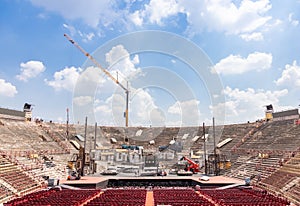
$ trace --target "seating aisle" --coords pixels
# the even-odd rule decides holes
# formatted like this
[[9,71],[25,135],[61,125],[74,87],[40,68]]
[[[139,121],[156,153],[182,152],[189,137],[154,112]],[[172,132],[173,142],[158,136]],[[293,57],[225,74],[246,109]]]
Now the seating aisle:
[[154,206],[154,202],[153,191],[148,191],[146,197],[146,201],[145,206]]

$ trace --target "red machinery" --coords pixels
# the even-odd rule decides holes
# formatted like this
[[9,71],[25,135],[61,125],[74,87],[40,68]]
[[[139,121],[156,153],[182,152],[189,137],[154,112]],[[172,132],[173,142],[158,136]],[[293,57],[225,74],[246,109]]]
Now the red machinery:
[[199,168],[199,164],[188,158],[184,156],[179,160],[186,160],[188,163],[185,168],[185,171],[190,171],[195,174],[196,173],[200,172]]

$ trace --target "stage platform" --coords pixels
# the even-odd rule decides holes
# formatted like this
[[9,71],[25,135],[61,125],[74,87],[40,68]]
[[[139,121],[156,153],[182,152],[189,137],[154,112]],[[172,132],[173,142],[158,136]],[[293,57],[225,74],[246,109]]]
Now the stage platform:
[[158,176],[136,177],[132,176],[133,177],[115,176],[84,176],[79,180],[62,180],[61,184],[79,188],[103,189],[109,186],[114,186],[118,187],[122,186],[131,186],[138,185],[147,187],[148,186],[158,186],[162,185],[171,186],[180,186],[178,185],[187,186],[193,186],[198,185],[204,187],[220,187],[229,185],[234,184],[238,184],[243,185],[244,181],[238,179],[221,176],[211,176],[208,181],[200,180],[200,175],[194,176],[177,176],[165,176],[164,177]]

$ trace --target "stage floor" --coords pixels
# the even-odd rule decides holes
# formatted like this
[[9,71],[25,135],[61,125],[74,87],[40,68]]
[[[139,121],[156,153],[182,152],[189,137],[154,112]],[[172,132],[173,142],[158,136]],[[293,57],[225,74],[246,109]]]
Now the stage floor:
[[201,176],[175,176],[177,175],[171,176],[172,175],[168,176],[163,176],[165,177],[157,176],[151,176],[137,177],[131,176],[133,177],[124,176],[126,177],[118,176],[84,176],[79,180],[61,180],[61,184],[74,185],[85,184],[96,184],[107,181],[111,179],[118,180],[118,179],[123,180],[129,179],[132,180],[158,180],[160,179],[165,181],[169,179],[172,180],[176,179],[177,180],[193,180],[202,184],[242,184],[245,182],[243,181],[238,179],[222,176],[210,176],[208,181],[199,180]]

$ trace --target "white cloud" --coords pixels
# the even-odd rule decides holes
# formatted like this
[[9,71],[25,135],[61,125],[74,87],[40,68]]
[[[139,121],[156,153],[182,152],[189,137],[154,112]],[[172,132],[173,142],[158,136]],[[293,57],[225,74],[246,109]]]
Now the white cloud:
[[73,99],[73,103],[77,105],[78,106],[83,106],[93,102],[93,97],[89,96],[77,96],[79,97],[74,97]]
[[163,24],[162,23],[161,21],[163,18],[167,18],[171,16],[176,14],[182,10],[176,0],[151,0],[148,5],[145,5],[145,11],[146,15],[145,16],[149,17],[150,23],[155,23],[159,25]]
[[141,89],[137,89],[132,91],[131,96],[132,98],[130,103],[131,111],[130,109],[131,113],[130,115],[132,124],[137,125],[158,125],[158,123],[160,123],[164,122],[163,116],[161,116],[161,113],[156,111],[158,111],[158,108],[149,92],[146,90]]
[[[97,99],[94,102],[94,109],[96,120],[99,124],[103,125],[118,126],[124,126],[125,124],[125,119],[124,115],[125,109],[125,98],[123,94],[122,94],[115,93],[110,96],[104,100],[95,98]],[[130,116],[128,120],[131,120]],[[131,115],[131,109],[130,111],[129,115],[130,113]]]
[[86,35],[86,39],[90,41],[95,37],[95,34],[91,32]]
[[71,35],[72,36],[73,36],[77,34],[81,37],[83,42],[87,42],[93,40],[93,39],[95,36],[96,35],[92,32],[87,33],[83,32],[79,31],[81,30],[75,30],[77,29],[73,26],[67,24],[63,24],[63,27],[67,29]]
[[245,34],[241,34],[240,37],[246,41],[262,41],[264,38],[262,33],[260,32],[253,32],[255,33]]
[[[198,107],[200,102],[198,100],[192,99],[194,100],[181,101],[177,101],[172,105],[168,108],[168,112],[171,114],[176,114],[181,115],[182,113],[191,114],[199,113]],[[195,110],[196,109],[198,110]]]
[[22,62],[20,65],[20,67],[21,73],[15,77],[19,80],[24,81],[26,81],[25,82],[32,78],[36,77],[37,76],[41,73],[45,71],[46,67],[44,66],[42,62],[38,61],[29,61],[25,63]]
[[[254,38],[253,34],[258,32],[272,20],[272,16],[268,15],[268,11],[273,7],[269,0],[259,0],[255,1],[247,0],[243,0],[238,3],[232,0],[208,0],[204,1],[194,0],[151,0],[147,3],[142,3],[141,9],[134,6],[134,1],[126,1],[122,3],[117,1],[105,0],[100,1],[96,0],[77,0],[75,3],[70,0],[61,1],[57,0],[46,0],[42,1],[36,0],[31,0],[33,5],[44,8],[47,11],[54,12],[59,14],[68,20],[81,20],[86,24],[94,28],[104,27],[109,29],[113,29],[118,26],[118,31],[122,23],[127,28],[133,28],[127,23],[130,22],[137,26],[142,26],[146,23],[151,24],[156,24],[160,26],[164,26],[164,20],[177,15],[180,13],[185,15],[188,26],[188,31],[192,33],[197,33],[203,30],[225,32],[226,34],[245,35],[243,39],[257,40],[258,36]],[[93,37],[89,34],[84,35],[86,42]]]
[[132,76],[141,71],[140,69],[135,67],[139,63],[139,59],[138,55],[134,55],[133,59],[130,59],[130,55],[128,51],[125,49],[123,45],[118,45],[114,47],[107,53],[106,54],[106,60],[109,65],[109,70],[114,74],[117,70],[121,76],[121,77],[125,77],[127,78],[130,76]]
[[289,22],[294,26],[296,26],[300,23],[298,22],[300,21],[293,19],[294,13],[290,13],[288,17]]
[[102,1],[94,0],[75,0],[77,1],[70,0],[66,0],[62,1],[58,0],[42,0],[44,1],[36,0],[31,0],[31,3],[36,6],[44,8],[45,10],[57,13],[69,20],[82,20],[86,24],[90,26],[95,28],[99,25],[107,27],[108,26],[118,19],[119,13],[114,10],[115,2],[110,0],[100,0]]
[[91,67],[87,67],[82,73],[80,68],[79,71],[81,72],[80,74],[80,79],[78,79],[78,85],[79,83],[82,87],[85,84],[91,83],[102,84],[106,82],[105,75],[100,68],[93,66],[89,66]]
[[[140,89],[132,89],[130,97],[131,97],[130,101],[129,110],[129,120],[130,126],[138,126],[142,125],[149,126],[149,125],[156,126],[161,126],[165,124],[165,119],[164,112],[159,109],[155,104],[153,99],[147,90]],[[116,93],[114,93],[104,101],[97,99],[95,102],[95,106],[94,110],[99,117],[98,122],[107,125],[124,125],[125,121],[124,115],[125,109],[125,95]]]
[[[110,113],[112,112],[110,107],[108,106],[110,105],[104,104],[100,104],[102,105],[97,105],[94,110],[96,112],[100,113],[103,118],[104,116],[103,120],[104,118],[107,122],[108,119],[108,115],[112,114]],[[111,120],[110,123],[112,125],[113,125]],[[107,115],[103,115],[103,113],[105,114]]]
[[135,66],[136,65],[140,63],[139,56],[137,55],[135,55],[132,60],[132,62]]
[[181,108],[180,103],[181,102],[177,101],[175,103],[168,108],[168,112],[171,114],[181,114]]
[[137,26],[142,26],[143,24],[143,15],[141,11],[135,11],[135,12],[129,15],[129,19]]
[[10,83],[5,81],[6,80],[0,79],[0,95],[3,96],[10,97],[14,97],[16,93],[17,94],[18,93],[16,87]]
[[63,24],[64,29],[65,28],[70,32],[71,36],[75,35],[77,32],[74,26],[69,25],[67,24]]
[[157,108],[155,108],[151,110],[149,116],[151,122],[151,126],[166,126],[166,117],[164,111],[161,110]]
[[48,16],[44,13],[40,13],[39,15],[38,13],[38,18],[43,19],[48,19]]
[[168,108],[168,113],[171,114],[176,115],[180,115],[181,124],[179,125],[199,125],[200,123],[199,119],[200,115],[199,104],[200,102],[197,100],[193,99],[191,100],[181,101],[177,101],[172,105]]
[[178,2],[175,0],[150,0],[150,1],[147,5],[146,3],[144,9],[138,10],[131,14],[130,13],[129,19],[137,26],[142,26],[143,22],[148,22],[152,24],[156,24],[161,26],[163,25],[162,20],[174,15],[178,14],[178,13],[183,11],[183,8],[179,6]]
[[[102,74],[105,78],[103,84],[99,85],[98,88],[99,93],[95,95],[102,95],[107,96],[107,92],[111,92],[110,97],[103,100],[103,96],[98,98],[102,98],[100,99],[96,98],[94,111],[101,116],[101,120],[98,121],[104,124],[115,125],[123,125],[125,120],[123,115],[125,110],[125,97],[124,93],[120,94],[117,92],[121,90],[115,90],[115,88],[119,88],[114,82],[102,73],[100,69],[98,69]],[[139,63],[139,56],[135,55],[131,58],[129,52],[125,49],[123,45],[115,45],[110,51],[106,53],[106,61],[109,65],[108,69],[110,73],[115,79],[117,75],[116,72],[118,72],[118,79],[122,85],[126,86],[126,84],[123,84],[122,80],[130,80],[131,76],[135,76],[141,70],[135,66]],[[152,98],[149,93],[141,89],[141,90],[133,88],[129,88],[130,92],[131,101],[130,102],[130,111],[129,115],[130,125],[140,124],[150,125],[151,123],[150,116],[149,112],[156,108]],[[153,118],[158,121],[157,115],[160,114],[157,112],[152,114]],[[85,79],[88,80],[89,78]]]
[[157,106],[153,98],[148,90],[141,89],[137,89],[132,92],[132,98],[130,104],[130,121],[132,125],[138,126],[142,125],[147,126],[151,125],[154,126],[166,126],[168,121],[169,122],[174,122],[172,118],[171,120],[167,115],[167,111]]
[[296,64],[298,63],[295,60],[292,65],[287,64],[281,75],[281,77],[277,80],[274,82],[278,85],[284,85],[288,86],[292,88],[295,87],[299,88],[300,86],[300,66]]
[[[74,96],[94,96],[98,88],[101,92],[106,90],[110,92],[114,90],[111,88],[115,88],[115,84],[110,80],[108,80],[108,77],[102,72],[100,68],[94,66],[90,66],[86,68],[86,69],[82,71],[80,67],[77,71],[73,71],[77,73],[78,74],[73,74],[79,77],[73,77],[76,78],[75,81],[69,83],[73,84],[73,85],[74,91]],[[69,90],[69,91],[73,91],[73,90]],[[69,80],[72,81],[72,79]]]
[[228,34],[234,34],[238,35],[243,34],[250,34],[256,31],[261,28],[269,22],[273,18],[266,14],[271,8],[272,6],[268,0],[257,0],[259,1],[242,0],[240,4],[238,5],[231,0],[209,0],[200,2],[196,0],[184,1],[180,1],[180,6],[184,7],[185,13],[187,14],[187,18],[190,28],[191,32],[196,33],[204,29],[211,31],[217,31],[224,32]]
[[254,52],[254,53],[249,54],[247,58],[244,58],[239,55],[231,55],[221,60],[216,64],[214,68],[216,72],[223,74],[241,74],[250,71],[257,71],[266,70],[270,68],[272,63],[272,54],[258,52]]
[[79,68],[71,67],[69,68],[67,67],[61,71],[55,72],[54,76],[54,80],[50,81],[49,82],[46,78],[45,80],[46,84],[52,87],[56,90],[58,91],[63,90],[71,91],[72,92],[79,76],[80,74],[81,69]]
[[84,33],[80,31],[78,31],[79,35],[82,37],[82,41],[85,42],[91,41],[95,36],[96,35],[92,32],[88,33]]
[[249,88],[245,90],[235,89],[229,87],[224,88],[224,93],[226,98],[226,102],[221,104],[216,105],[214,108],[210,107],[216,114],[220,108],[225,105],[226,117],[226,123],[237,123],[249,121],[253,121],[264,118],[264,110],[265,110],[264,106],[267,105],[272,104],[275,110],[279,111],[286,108],[286,107],[279,105],[280,99],[288,94],[288,90],[287,89],[275,91],[256,90],[252,88]]

